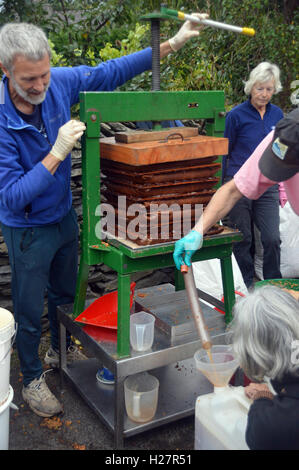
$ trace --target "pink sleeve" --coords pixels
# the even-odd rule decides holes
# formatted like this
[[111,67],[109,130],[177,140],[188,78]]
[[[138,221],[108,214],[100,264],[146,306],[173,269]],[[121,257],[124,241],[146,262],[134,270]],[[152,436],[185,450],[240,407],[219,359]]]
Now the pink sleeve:
[[260,172],[258,164],[261,157],[264,151],[272,140],[273,134],[274,131],[271,131],[263,140],[248,159],[234,176],[234,181],[238,189],[243,195],[249,199],[257,199],[270,187],[277,183],[268,179]]
[[288,200],[288,198],[285,189],[284,184],[285,183],[281,182],[279,184],[279,194],[280,206],[283,208]]

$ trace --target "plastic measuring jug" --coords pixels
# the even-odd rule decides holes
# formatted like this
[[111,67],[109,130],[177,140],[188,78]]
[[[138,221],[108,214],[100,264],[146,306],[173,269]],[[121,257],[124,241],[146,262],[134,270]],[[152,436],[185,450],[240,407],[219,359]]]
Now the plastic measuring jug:
[[132,348],[136,351],[145,351],[151,348],[154,338],[154,329],[155,317],[147,312],[142,311],[131,315],[130,320],[130,340]]
[[130,376],[124,381],[125,403],[126,409],[128,416],[132,421],[139,422],[146,422],[151,420],[154,416],[156,412],[158,400],[159,380],[146,372],[142,372],[137,374]]
[[215,387],[226,387],[239,364],[230,345],[213,345],[210,350],[211,354],[211,358],[207,355],[207,351],[203,349],[197,351],[194,356],[196,366],[208,379]]

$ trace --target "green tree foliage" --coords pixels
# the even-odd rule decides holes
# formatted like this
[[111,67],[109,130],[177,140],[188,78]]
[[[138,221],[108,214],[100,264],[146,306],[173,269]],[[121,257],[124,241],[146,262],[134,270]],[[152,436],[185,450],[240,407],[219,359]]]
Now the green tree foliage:
[[[195,11],[208,12],[211,19],[235,25],[253,27],[256,31],[254,38],[206,26],[198,38],[192,40],[182,50],[163,59],[161,66],[161,90],[204,90],[223,89],[226,95],[228,108],[244,100],[243,83],[248,77],[250,70],[260,62],[265,60],[275,63],[280,67],[282,74],[283,91],[273,99],[286,111],[290,108],[291,85],[299,76],[299,50],[298,46],[299,28],[299,10],[297,0],[217,0],[169,0],[164,2],[170,8],[190,13]],[[139,20],[142,15],[161,9],[159,0],[33,0],[3,0],[0,15],[0,25],[8,21],[27,21],[40,25],[47,33],[52,43],[53,55],[53,65],[78,65],[83,63],[94,65],[100,61],[120,56],[150,45],[151,38],[150,23]],[[125,85],[122,89],[133,90],[140,89],[149,90],[151,86],[150,73],[145,73]],[[161,41],[165,40],[176,33],[181,24],[178,20],[161,21]]]
[[[122,35],[126,34],[120,27],[117,33],[114,21],[116,18],[120,18],[124,11],[124,0],[97,1],[93,0],[4,0],[3,5],[2,16],[0,20],[0,24],[9,21],[23,21],[35,23],[44,29],[55,46],[55,50],[65,58],[69,64],[78,65],[86,62],[86,55],[89,64],[89,56],[90,50],[98,50],[105,45],[106,41],[115,42]],[[126,27],[124,31],[129,31]],[[77,53],[81,50],[81,54]]]
[[201,2],[203,9],[206,4],[210,4],[210,16],[216,20],[236,25],[253,27],[256,31],[256,35],[252,39],[242,35],[232,35],[232,33],[223,33],[219,34],[219,30],[212,28],[206,28],[203,35],[206,44],[210,43],[213,51],[219,59],[216,64],[222,69],[226,81],[230,80],[232,87],[232,93],[228,100],[233,104],[239,102],[243,92],[243,80],[247,79],[251,69],[264,60],[275,63],[280,67],[283,87],[283,91],[273,99],[285,109],[290,107],[290,84],[298,77],[299,67],[299,49],[298,45],[299,29],[299,10],[297,1],[265,0],[244,0],[240,2],[236,0],[215,0],[211,2]]

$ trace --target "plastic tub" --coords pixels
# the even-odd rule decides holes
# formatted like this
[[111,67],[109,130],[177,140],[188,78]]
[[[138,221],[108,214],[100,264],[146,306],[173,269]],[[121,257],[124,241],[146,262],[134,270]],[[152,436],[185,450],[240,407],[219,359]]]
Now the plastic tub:
[[133,421],[143,423],[152,420],[156,412],[158,400],[159,380],[146,372],[141,372],[143,373],[136,374],[127,378],[124,383],[125,401],[126,410],[129,418]]
[[15,324],[13,315],[7,310],[0,307],[0,406],[6,401],[9,393],[10,362],[11,350],[12,338],[15,332]]
[[131,315],[130,320],[130,340],[132,348],[136,351],[145,351],[150,349],[153,343],[154,337],[154,331],[155,317],[147,312],[142,311]]
[[9,386],[9,391],[8,396],[6,400],[0,407],[0,450],[8,450],[9,440],[9,412],[12,401],[14,395],[13,390],[11,386]]

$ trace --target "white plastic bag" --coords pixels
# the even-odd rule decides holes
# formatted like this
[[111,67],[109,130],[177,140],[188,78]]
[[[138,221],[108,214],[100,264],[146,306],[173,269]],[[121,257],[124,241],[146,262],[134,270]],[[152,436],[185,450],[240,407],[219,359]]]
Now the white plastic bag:
[[263,252],[264,254],[263,246],[261,241],[261,237],[260,232],[256,226],[255,224],[254,227],[254,241],[255,245],[254,264],[255,274],[258,279],[263,280],[264,280],[263,273]]
[[299,217],[293,210],[288,201],[283,208],[280,208],[280,226],[281,248],[281,273],[283,278],[299,278]]
[[[280,267],[282,278],[298,278],[299,276],[299,217],[293,210],[288,201],[284,206],[279,208],[280,220],[280,227],[279,225],[281,244],[281,262]],[[255,273],[259,279],[263,280],[263,249],[260,237],[260,232],[255,226]]]
[[[196,287],[201,290],[220,300],[222,299],[223,295],[223,291],[221,270],[220,259],[209,259],[211,260],[200,261],[192,263]],[[239,292],[246,295],[248,291],[243,279],[240,269],[234,255],[232,253],[232,263],[234,283],[234,288],[235,292]]]

